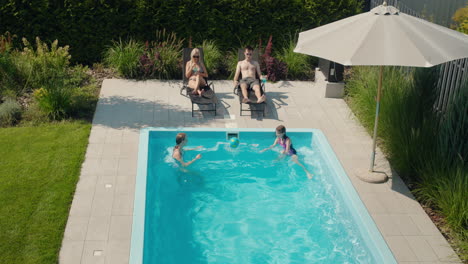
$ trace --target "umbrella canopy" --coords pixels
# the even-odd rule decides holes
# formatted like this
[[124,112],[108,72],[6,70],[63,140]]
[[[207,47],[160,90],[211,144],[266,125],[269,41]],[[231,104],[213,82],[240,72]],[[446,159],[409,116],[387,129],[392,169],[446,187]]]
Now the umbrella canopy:
[[387,175],[375,176],[374,169],[375,152],[382,82],[383,66],[402,66],[429,67],[457,59],[468,57],[468,35],[452,30],[400,12],[394,6],[388,6],[384,4],[373,9],[369,12],[347,18],[310,30],[300,33],[297,45],[294,51],[300,53],[323,58],[345,65],[380,65],[380,72],[376,104],[376,110],[370,168],[367,172],[360,171],[355,175],[367,182],[382,182],[387,180]]
[[468,36],[464,34],[400,12],[395,7],[381,5],[368,12],[360,14],[300,33],[295,52],[306,54],[323,58],[345,65],[382,65],[428,67],[468,56]]

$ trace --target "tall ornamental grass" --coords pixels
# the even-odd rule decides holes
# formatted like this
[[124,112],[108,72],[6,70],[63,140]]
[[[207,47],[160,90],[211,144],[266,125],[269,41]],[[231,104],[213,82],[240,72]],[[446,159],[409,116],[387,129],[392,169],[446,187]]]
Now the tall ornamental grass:
[[[468,259],[468,198],[468,164],[468,84],[462,87],[446,112],[440,113],[433,109],[438,92],[436,87],[438,68],[418,69],[408,72],[398,67],[384,67],[383,92],[381,103],[379,127],[379,141],[394,167],[408,180],[413,183],[415,187],[414,192],[420,201],[429,205],[445,217],[446,224],[450,227],[461,251],[461,259]],[[348,104],[370,133],[373,128],[375,113],[375,98],[377,89],[378,67],[353,67],[353,72],[346,86]]]
[[144,48],[143,44],[139,42],[132,39],[126,41],[122,41],[121,39],[118,41],[114,41],[112,45],[107,49],[104,55],[104,62],[109,66],[115,69],[122,76],[126,78],[137,78],[139,74],[139,57],[143,54]]
[[184,40],[177,37],[176,33],[169,33],[165,30],[161,30],[156,32],[156,41],[152,43],[154,51],[158,54],[159,58],[156,62],[156,70],[155,74],[158,79],[180,79],[182,70],[181,69],[182,55],[182,51]]
[[279,59],[287,64],[287,68],[288,68],[286,77],[289,79],[310,79],[313,71],[313,57],[299,53],[294,52],[297,43],[297,39],[291,37],[287,44],[280,51],[278,55]]
[[223,68],[224,64],[223,61],[224,57],[214,40],[204,40],[202,44],[202,47],[204,55],[204,62],[208,72],[210,76],[218,76],[223,73]]

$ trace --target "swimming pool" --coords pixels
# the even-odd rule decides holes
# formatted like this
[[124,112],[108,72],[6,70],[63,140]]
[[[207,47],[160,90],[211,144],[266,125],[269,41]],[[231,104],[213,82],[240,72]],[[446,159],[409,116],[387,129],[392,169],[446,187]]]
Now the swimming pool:
[[[319,130],[307,129],[288,129],[288,135],[292,140],[301,161],[314,175],[313,180],[308,180],[303,170],[289,159],[278,159],[280,149],[276,148],[262,154],[258,151],[271,145],[275,138],[274,129],[176,129],[156,129],[149,128],[141,130],[132,236],[130,263],[299,263],[397,263],[391,253],[325,138]],[[202,158],[183,171],[176,164],[171,157],[175,136],[178,132],[186,132],[189,140],[187,148],[202,145],[202,149],[186,152],[184,160],[190,160],[197,154],[203,154]],[[228,147],[226,132],[238,133],[241,144],[235,150]]]

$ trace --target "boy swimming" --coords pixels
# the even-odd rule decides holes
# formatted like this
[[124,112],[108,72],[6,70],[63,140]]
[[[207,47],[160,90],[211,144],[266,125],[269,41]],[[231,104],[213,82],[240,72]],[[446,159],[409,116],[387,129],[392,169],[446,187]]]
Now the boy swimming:
[[313,176],[305,167],[304,165],[300,163],[298,159],[297,152],[294,148],[291,140],[286,134],[286,130],[285,126],[281,125],[276,128],[276,138],[274,142],[271,146],[260,151],[261,152],[271,149],[278,144],[283,147],[282,155],[283,154],[289,156],[290,156],[293,161],[300,166],[301,166],[306,173],[308,178],[311,179]]

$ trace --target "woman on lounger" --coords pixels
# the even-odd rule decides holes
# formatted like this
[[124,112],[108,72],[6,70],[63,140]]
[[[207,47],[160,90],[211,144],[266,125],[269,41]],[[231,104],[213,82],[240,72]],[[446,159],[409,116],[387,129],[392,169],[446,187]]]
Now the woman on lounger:
[[193,89],[193,94],[198,94],[200,97],[204,91],[201,88],[206,86],[206,82],[204,78],[208,77],[207,71],[205,66],[200,55],[200,49],[194,48],[191,53],[191,60],[187,62],[186,67],[185,73],[188,80],[188,87]]

